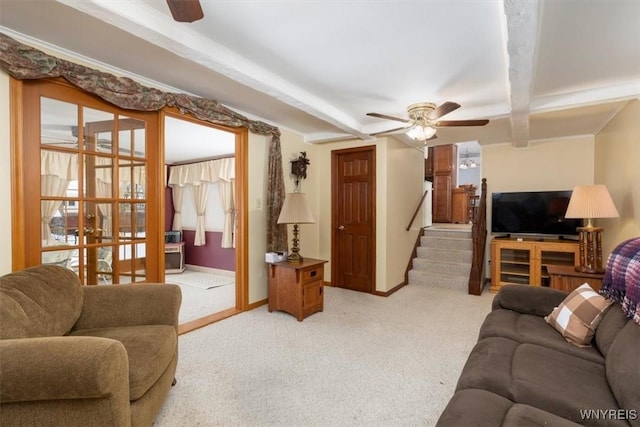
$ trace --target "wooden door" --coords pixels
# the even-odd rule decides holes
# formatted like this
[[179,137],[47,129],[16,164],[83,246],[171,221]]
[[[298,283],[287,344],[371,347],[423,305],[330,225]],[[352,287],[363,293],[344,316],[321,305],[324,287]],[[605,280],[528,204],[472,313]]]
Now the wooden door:
[[332,151],[332,285],[362,292],[373,292],[375,287],[375,146]]
[[456,186],[456,165],[457,149],[455,145],[434,146],[433,159],[433,166],[434,170],[433,183],[433,221],[437,223],[448,223],[452,222],[452,191]]
[[65,83],[48,80],[21,83],[23,128],[16,144],[15,167],[18,175],[15,182],[16,206],[24,213],[24,217],[14,219],[14,232],[22,234],[15,241],[22,242],[14,247],[14,269],[40,264],[57,264],[75,271],[85,285],[158,281],[163,279],[159,224],[163,221],[159,188],[162,175],[157,147],[158,141],[157,113],[143,113],[120,109]]

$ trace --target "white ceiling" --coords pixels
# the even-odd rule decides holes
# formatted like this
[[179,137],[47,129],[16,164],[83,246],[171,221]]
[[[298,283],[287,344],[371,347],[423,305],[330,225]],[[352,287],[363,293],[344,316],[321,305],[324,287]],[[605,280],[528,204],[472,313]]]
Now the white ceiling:
[[164,87],[214,99],[235,110],[302,134],[310,144],[343,137],[367,138],[367,134],[397,127],[402,124],[365,116],[370,111],[406,118],[406,107],[413,102],[457,102],[463,107],[443,118],[448,120],[489,118],[492,122],[484,127],[438,129],[438,144],[477,140],[482,145],[508,142],[523,148],[531,141],[595,134],[631,99],[640,99],[640,0],[358,0],[321,2],[314,0],[201,0],[205,18],[191,24],[174,23],[164,0],[0,0],[0,31],[25,42],[64,54],[82,55],[106,71],[131,73],[145,84],[162,83]]

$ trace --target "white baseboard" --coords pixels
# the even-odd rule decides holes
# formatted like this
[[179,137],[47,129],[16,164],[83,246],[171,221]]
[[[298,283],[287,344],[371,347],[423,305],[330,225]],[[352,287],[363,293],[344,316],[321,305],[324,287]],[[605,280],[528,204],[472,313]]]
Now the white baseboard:
[[213,274],[217,274],[231,277],[235,277],[235,271],[224,270],[220,269],[213,268],[201,266],[186,264],[185,266],[186,270]]

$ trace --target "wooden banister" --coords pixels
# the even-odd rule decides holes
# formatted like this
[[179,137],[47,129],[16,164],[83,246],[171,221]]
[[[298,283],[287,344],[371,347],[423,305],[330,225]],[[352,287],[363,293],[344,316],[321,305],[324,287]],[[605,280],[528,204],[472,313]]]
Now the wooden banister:
[[420,200],[413,214],[409,223],[406,228],[406,231],[409,231],[420,209],[420,208],[424,202],[426,196],[428,192],[426,189]]
[[469,277],[468,290],[469,294],[478,295],[482,293],[483,286],[486,240],[487,233],[486,222],[486,207],[487,189],[486,178],[482,178],[481,191],[478,203],[477,209],[475,209],[472,220],[472,232],[473,248],[471,269]]

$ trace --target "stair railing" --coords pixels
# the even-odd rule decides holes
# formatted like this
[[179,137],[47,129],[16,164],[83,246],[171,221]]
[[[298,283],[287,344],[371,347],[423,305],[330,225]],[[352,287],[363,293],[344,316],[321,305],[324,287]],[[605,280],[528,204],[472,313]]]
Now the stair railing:
[[426,189],[420,200],[413,214],[409,223],[406,228],[406,232],[410,230],[413,223],[428,193],[428,189],[427,191]]
[[474,209],[472,221],[472,245],[473,249],[472,256],[472,263],[469,277],[468,290],[468,294],[479,295],[482,293],[484,276],[486,241],[487,232],[486,223],[486,207],[487,189],[486,178],[482,178],[481,193],[478,202],[478,206]]

